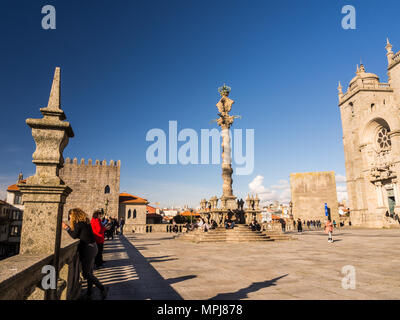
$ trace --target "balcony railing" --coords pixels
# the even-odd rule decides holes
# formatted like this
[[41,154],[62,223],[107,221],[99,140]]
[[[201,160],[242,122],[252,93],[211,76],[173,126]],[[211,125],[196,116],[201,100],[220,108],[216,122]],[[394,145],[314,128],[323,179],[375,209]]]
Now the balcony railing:
[[[43,300],[48,298],[41,286],[42,280],[46,273],[42,273],[42,268],[47,265],[51,265],[55,255],[36,255],[20,254],[1,261],[0,262],[0,300]],[[67,300],[72,300],[76,299],[80,296],[81,284],[79,259],[77,249],[80,240],[74,240],[64,233],[62,241],[59,258],[59,277],[57,285],[56,299]]]

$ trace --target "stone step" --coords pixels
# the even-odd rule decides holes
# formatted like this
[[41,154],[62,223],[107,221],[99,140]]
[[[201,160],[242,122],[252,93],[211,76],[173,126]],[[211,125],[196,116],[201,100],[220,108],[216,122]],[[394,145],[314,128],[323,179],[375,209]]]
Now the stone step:
[[190,241],[198,243],[201,242],[237,242],[235,243],[244,242],[271,241],[292,240],[291,236],[282,234],[278,231],[266,231],[268,232],[254,231],[250,230],[247,225],[238,225],[233,229],[227,229],[223,227],[219,227],[216,229],[212,229],[206,232],[200,229],[195,230],[178,236],[175,238],[184,241]]

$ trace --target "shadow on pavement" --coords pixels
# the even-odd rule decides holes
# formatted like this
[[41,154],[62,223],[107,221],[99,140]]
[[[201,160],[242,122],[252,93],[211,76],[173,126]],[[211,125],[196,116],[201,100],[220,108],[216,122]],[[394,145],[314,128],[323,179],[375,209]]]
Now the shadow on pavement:
[[[104,267],[95,271],[95,275],[105,286],[109,287],[108,300],[184,300],[176,290],[170,285],[197,277],[194,275],[189,275],[176,278],[164,279],[160,274],[150,263],[153,262],[163,262],[178,259],[168,256],[152,257],[146,258],[140,252],[125,236],[120,236],[105,244],[105,258],[106,262]],[[93,293],[96,300],[100,298],[96,288]]]
[[269,280],[261,282],[257,282],[253,283],[249,286],[238,291],[231,293],[225,293],[219,294],[212,298],[209,299],[212,300],[238,300],[248,298],[248,294],[271,286],[277,286],[276,282],[281,279],[287,276],[289,274],[285,274],[285,275]]

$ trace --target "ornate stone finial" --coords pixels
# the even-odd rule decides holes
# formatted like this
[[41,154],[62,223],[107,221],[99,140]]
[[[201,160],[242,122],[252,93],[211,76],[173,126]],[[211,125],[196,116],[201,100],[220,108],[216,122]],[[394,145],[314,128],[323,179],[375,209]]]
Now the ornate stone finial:
[[23,179],[23,175],[22,170],[19,174],[18,178],[17,183],[20,183]]
[[20,254],[54,254],[52,265],[55,267],[57,276],[59,264],[59,251],[61,240],[61,224],[64,206],[67,196],[73,191],[59,178],[59,170],[64,164],[63,152],[69,141],[74,135],[70,123],[65,121],[66,117],[60,106],[60,68],[56,68],[49,99],[48,106],[40,109],[44,118],[26,120],[27,125],[31,128],[36,147],[33,157],[33,162],[36,166],[36,171],[34,175],[26,179],[26,184],[17,184],[23,196],[24,208],[24,222],[22,226],[20,250]]
[[[388,37],[387,40],[387,45],[385,47],[387,51],[388,66],[389,65],[392,63],[392,62],[394,54],[392,50],[392,45],[390,43]],[[389,81],[390,79],[390,74],[389,76]]]
[[69,123],[65,121],[66,117],[59,104],[60,86],[60,68],[56,68],[49,100],[49,105],[45,108],[39,109],[44,117],[40,119],[27,119],[26,122],[31,128],[33,137],[36,143],[36,149],[33,155],[33,161],[36,165],[36,174],[28,179],[27,184],[45,183],[58,185],[62,182],[58,176],[58,170],[64,165],[63,150],[67,145],[70,138],[74,137],[73,131]]
[[366,70],[365,69],[364,65],[362,64],[361,63],[359,70],[360,73],[365,73]]
[[224,85],[223,86],[218,88],[218,92],[219,92],[221,96],[229,96],[230,91],[231,93],[231,88],[224,83]]
[[60,93],[61,95],[60,88],[60,80],[61,72],[59,67],[56,67],[52,84],[52,86],[50,94],[47,108],[52,109],[60,109],[61,107],[61,98]]
[[391,52],[392,46],[388,38],[387,39],[387,43],[385,48],[389,51],[390,50]]
[[341,82],[339,80],[338,86],[337,90],[338,88],[338,94],[341,95],[343,94]]

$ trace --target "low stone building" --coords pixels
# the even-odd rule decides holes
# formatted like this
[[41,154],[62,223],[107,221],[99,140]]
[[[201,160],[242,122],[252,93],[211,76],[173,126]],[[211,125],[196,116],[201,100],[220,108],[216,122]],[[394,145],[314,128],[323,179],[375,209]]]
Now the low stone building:
[[326,219],[325,212],[325,202],[330,210],[331,219],[339,222],[338,205],[335,176],[335,172],[331,171],[328,172],[290,173],[290,179],[292,202],[292,213],[294,219],[309,220],[318,220],[323,221]]
[[20,241],[22,225],[23,211],[16,207],[4,201],[0,200],[0,260],[11,256],[19,254]]
[[129,230],[129,225],[146,225],[147,206],[149,203],[146,199],[126,193],[121,193],[119,196],[119,216],[118,214],[119,219],[124,218],[125,220],[126,226]]
[[18,184],[21,183],[26,183],[26,180],[23,179],[23,176],[21,172],[17,180],[17,184],[12,185],[8,186],[7,191],[6,202],[23,211],[24,209],[23,203],[22,200],[22,194],[20,190],[17,185]]

